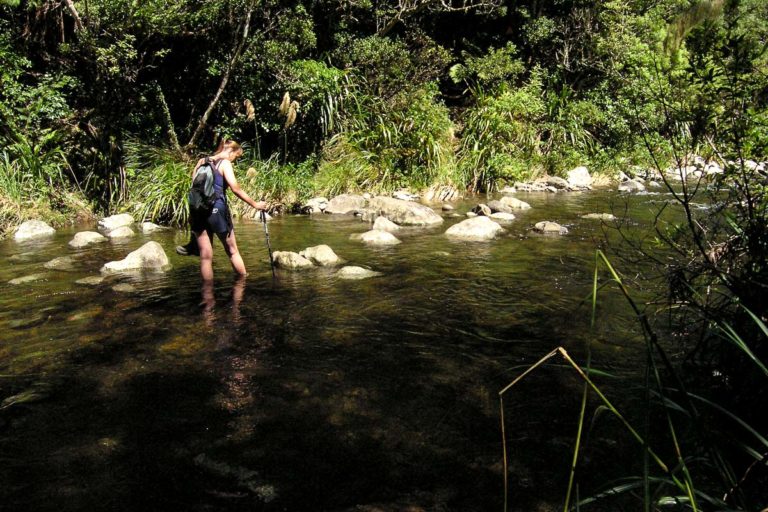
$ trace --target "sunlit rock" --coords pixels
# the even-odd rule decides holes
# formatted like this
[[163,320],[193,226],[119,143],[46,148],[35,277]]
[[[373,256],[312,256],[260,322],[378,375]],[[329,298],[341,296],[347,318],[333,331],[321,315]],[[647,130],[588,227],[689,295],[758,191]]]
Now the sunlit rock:
[[107,240],[107,238],[97,232],[92,231],[78,232],[74,237],[68,244],[71,248],[82,248],[95,243],[103,242]]
[[106,231],[111,231],[121,227],[132,225],[135,221],[131,214],[124,213],[124,214],[113,215],[100,220],[98,223],[98,227]]
[[62,256],[53,259],[47,262],[43,266],[47,269],[54,270],[67,271],[74,270],[75,266],[74,267],[75,259],[71,256]]
[[314,264],[308,259],[298,253],[289,251],[275,251],[273,254],[273,258],[274,262],[277,267],[296,270],[310,268],[314,267]]
[[473,241],[478,241],[489,240],[494,238],[505,231],[498,223],[485,216],[478,216],[473,218],[467,219],[450,227],[444,234],[450,238]]
[[101,269],[101,274],[108,274],[126,271],[142,270],[161,271],[167,271],[170,267],[169,260],[161,245],[154,241],[150,241],[138,249],[130,253],[122,260],[110,262],[104,265]]
[[9,284],[14,285],[19,285],[37,281],[44,279],[46,276],[46,274],[41,274],[33,274],[20,277],[8,281]]
[[158,225],[151,222],[144,222],[140,224],[140,231],[144,234],[148,234],[166,229]]
[[570,188],[569,182],[562,178],[555,176],[550,176],[546,178],[545,182],[549,187],[553,187],[557,190],[566,190]]
[[316,214],[323,213],[326,209],[328,205],[328,200],[324,197],[316,197],[307,201],[303,208],[304,211],[311,214]]
[[504,196],[498,201],[503,205],[513,210],[518,209],[529,209],[531,208],[530,204],[526,202],[510,196]]
[[490,218],[497,222],[501,221],[502,222],[510,222],[515,220],[515,215],[511,213],[501,212],[497,212],[490,215]]
[[438,225],[444,222],[443,218],[439,215],[431,208],[425,205],[411,201],[406,201],[390,197],[378,196],[371,199],[369,203],[369,208],[375,209],[388,219],[397,224],[403,226],[425,226]]
[[357,279],[364,279],[368,278],[383,275],[379,272],[373,271],[362,267],[356,266],[345,266],[339,270],[336,274],[336,276],[342,279],[356,280]]
[[22,241],[46,237],[51,236],[55,233],[55,229],[43,221],[35,220],[28,220],[21,224],[17,229],[14,235],[14,239],[17,241]]
[[613,214],[607,213],[592,213],[586,214],[581,216],[581,218],[586,219],[590,219],[606,221],[613,221],[617,219]]
[[571,170],[567,174],[567,182],[571,187],[579,189],[587,189],[592,186],[593,180],[587,168],[582,165]]
[[120,239],[133,237],[135,234],[131,228],[127,226],[122,226],[108,232],[106,236],[110,239]]
[[341,260],[329,246],[325,244],[307,248],[299,252],[300,256],[310,261],[314,264],[322,266],[331,266],[339,264]]
[[400,190],[393,193],[392,196],[397,199],[408,201],[418,201],[421,197],[415,194],[414,194],[409,191],[405,190]]
[[402,242],[389,232],[375,229],[361,234],[354,234],[349,237],[353,240],[358,240],[370,245],[394,245],[399,244]]
[[331,199],[328,203],[325,209],[325,212],[335,214],[352,214],[366,207],[366,198],[359,195],[349,194],[342,194]]
[[105,277],[101,276],[87,276],[89,277],[82,278],[75,281],[76,285],[77,284],[88,286],[96,286],[100,284],[104,281]]
[[557,223],[550,221],[541,221],[543,222],[536,223],[534,227],[535,231],[546,234],[556,234],[563,235],[568,233],[568,229],[561,225]]
[[401,230],[401,227],[388,219],[382,216],[378,216],[374,222],[372,229],[390,232]]
[[631,179],[623,182],[618,186],[618,192],[627,192],[631,193],[636,192],[642,192],[646,190],[645,185],[639,181],[635,179]]
[[489,217],[493,213],[491,208],[487,205],[482,203],[477,205],[471,211],[479,216],[481,216],[480,215]]

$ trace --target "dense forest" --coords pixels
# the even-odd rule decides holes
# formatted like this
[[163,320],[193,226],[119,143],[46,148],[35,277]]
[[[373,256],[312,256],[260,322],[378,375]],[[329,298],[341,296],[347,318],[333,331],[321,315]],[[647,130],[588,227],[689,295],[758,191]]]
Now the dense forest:
[[764,1],[683,0],[507,2],[496,0],[403,0],[396,2],[300,2],[234,0],[159,2],[121,1],[3,1],[0,5],[0,137],[2,141],[0,197],[4,230],[34,213],[59,223],[79,212],[127,209],[160,222],[183,222],[189,159],[212,150],[221,136],[236,139],[248,148],[240,179],[247,190],[286,207],[313,194],[333,194],[348,190],[386,190],[451,185],[461,190],[483,191],[545,173],[556,176],[579,164],[609,175],[639,166],[652,169],[694,153],[719,160],[763,158],[768,140],[766,133],[766,41],[768,9]]
[[[241,142],[246,150],[236,170],[243,189],[270,202],[273,210],[287,210],[313,196],[355,192],[421,191],[446,185],[462,193],[491,192],[510,184],[587,165],[592,174],[661,176],[683,220],[674,224],[657,222],[652,240],[625,240],[612,251],[624,268],[653,268],[664,284],[658,308],[668,314],[671,338],[679,341],[679,357],[672,361],[641,306],[634,303],[607,257],[598,263],[627,294],[648,344],[647,395],[649,417],[668,430],[662,436],[674,466],[649,469],[656,454],[646,452],[644,479],[615,485],[614,492],[636,492],[647,510],[758,510],[766,505],[766,398],[768,239],[765,162],[768,154],[768,8],[766,0],[347,0],[81,0],[0,0],[0,236],[28,218],[38,218],[60,225],[99,214],[130,210],[138,219],[183,226],[187,216],[186,197],[192,163],[227,137]],[[660,170],[713,164],[724,171],[708,183],[667,182]],[[711,208],[696,208],[705,194]]]

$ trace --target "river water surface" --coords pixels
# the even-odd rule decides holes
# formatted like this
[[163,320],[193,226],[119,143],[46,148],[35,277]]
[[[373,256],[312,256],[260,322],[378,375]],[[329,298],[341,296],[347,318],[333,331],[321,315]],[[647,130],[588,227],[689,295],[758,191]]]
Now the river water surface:
[[[618,402],[631,402],[643,351],[628,308],[616,293],[606,289],[598,304],[598,327],[590,331],[590,300],[596,248],[603,242],[606,226],[581,214],[612,212],[642,229],[664,196],[634,197],[625,212],[626,200],[607,191],[584,193],[518,195],[534,208],[519,213],[501,238],[487,243],[453,242],[442,233],[461,218],[448,218],[441,227],[398,232],[402,245],[375,249],[348,238],[369,228],[355,217],[323,216],[277,216],[269,225],[273,249],[297,251],[324,242],[349,264],[367,266],[383,275],[360,281],[341,281],[328,269],[270,272],[262,225],[248,220],[236,224],[238,241],[250,274],[245,281],[234,279],[220,244],[215,247],[215,287],[202,290],[196,258],[175,255],[174,246],[186,241],[183,231],[169,230],[75,250],[66,245],[77,231],[95,230],[95,225],[60,230],[51,238],[32,243],[0,242],[0,283],[31,274],[43,274],[37,281],[0,287],[0,437],[0,510],[59,511],[99,510],[474,511],[503,509],[504,491],[498,391],[556,346],[563,346],[582,364],[590,340],[595,364],[613,375],[605,384]],[[505,395],[510,510],[553,510],[562,499],[567,481],[581,389],[576,373],[554,359]],[[97,275],[104,262],[120,259],[149,240],[160,242],[174,267],[164,274],[114,276],[93,287],[74,283],[78,279]],[[584,480],[596,485],[618,475],[601,471],[609,459],[614,468],[626,442],[615,423],[600,419],[591,433]],[[530,231],[534,223],[550,219],[570,228],[566,236],[541,236]],[[70,270],[47,270],[43,264],[63,254],[76,257]],[[458,203],[456,212],[463,215],[477,200]]]

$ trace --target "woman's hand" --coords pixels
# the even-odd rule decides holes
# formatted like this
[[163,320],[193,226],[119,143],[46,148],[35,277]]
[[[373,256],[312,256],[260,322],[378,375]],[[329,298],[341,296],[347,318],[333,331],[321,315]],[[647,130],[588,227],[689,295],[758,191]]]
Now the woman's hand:
[[268,207],[268,203],[264,201],[259,201],[254,203],[253,207],[258,210],[266,210]]

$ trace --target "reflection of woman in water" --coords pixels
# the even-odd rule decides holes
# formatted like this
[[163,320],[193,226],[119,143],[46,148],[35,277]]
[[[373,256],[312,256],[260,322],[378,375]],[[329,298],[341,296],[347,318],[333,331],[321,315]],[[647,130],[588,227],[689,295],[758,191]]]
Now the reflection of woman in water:
[[[224,329],[221,331],[237,332],[241,322],[240,306],[243,298],[246,280],[244,275],[239,275],[235,280],[232,289],[231,323],[234,329]],[[215,305],[216,304],[214,286],[212,280],[204,280],[202,286],[202,297],[203,317],[207,326],[212,329],[216,324]]]

